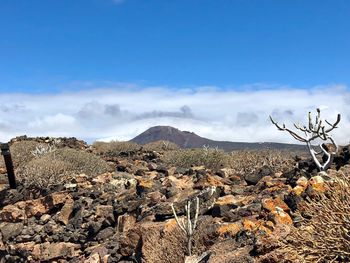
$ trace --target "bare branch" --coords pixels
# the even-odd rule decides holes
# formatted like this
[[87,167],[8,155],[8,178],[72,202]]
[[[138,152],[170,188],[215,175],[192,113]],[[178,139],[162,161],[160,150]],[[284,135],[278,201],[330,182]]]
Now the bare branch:
[[309,125],[309,131],[312,131],[314,127],[313,126],[312,121],[312,117],[311,112],[308,113]]
[[299,141],[304,142],[308,141],[307,140],[291,130],[286,128],[285,125],[286,124],[283,124],[283,128],[279,126],[277,122],[276,123],[270,115],[270,119],[273,124],[280,130],[282,131],[286,131],[290,133],[293,137],[294,138]]
[[[328,133],[337,127],[338,122],[339,124],[341,117],[339,113],[334,124],[332,124],[326,120],[325,121],[331,128],[326,129],[322,122],[320,114],[320,108],[317,109],[317,114],[315,119],[315,123],[312,122],[312,115],[310,111],[308,114],[308,128],[305,126],[302,127],[300,124],[293,124],[296,129],[305,133],[305,139],[297,133],[289,129],[283,123],[282,127],[270,116],[271,122],[276,126],[278,130],[283,131],[287,131],[292,137],[298,141],[305,142],[307,145],[310,153],[313,159],[317,166],[321,171],[325,171],[330,165],[332,157],[336,152],[328,153],[324,148],[322,144],[320,144],[321,151],[317,152],[312,148],[311,141],[319,138],[324,141],[330,140],[335,147],[337,152],[338,147],[332,138]],[[316,156],[323,153],[327,158],[323,165],[321,165]]]
[[339,123],[341,119],[341,115],[339,114],[338,113],[337,118],[334,124],[329,123],[327,120],[325,120],[327,124],[331,126],[332,127],[326,130],[327,133],[333,130],[333,129],[337,128],[337,124]]

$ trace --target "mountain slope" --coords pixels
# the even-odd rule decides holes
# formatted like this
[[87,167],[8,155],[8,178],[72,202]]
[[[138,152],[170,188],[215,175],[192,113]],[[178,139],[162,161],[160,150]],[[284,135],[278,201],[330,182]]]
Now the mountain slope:
[[219,141],[212,140],[205,138],[199,136],[192,132],[184,131],[168,126],[154,126],[145,131],[134,138],[130,141],[140,144],[145,144],[156,141],[161,140],[166,140],[174,143],[183,148],[196,148],[203,147],[203,145],[207,145],[211,147],[217,147],[222,149],[226,151],[241,150],[246,149],[263,149],[267,148],[274,149],[284,149],[296,151],[305,151],[306,149],[304,145],[289,144],[277,143],[249,143],[241,142]]

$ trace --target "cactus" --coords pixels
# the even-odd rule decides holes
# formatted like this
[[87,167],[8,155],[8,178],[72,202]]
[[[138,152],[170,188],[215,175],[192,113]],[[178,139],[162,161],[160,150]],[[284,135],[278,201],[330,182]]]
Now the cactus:
[[[324,171],[328,169],[331,164],[331,161],[338,150],[338,146],[332,137],[329,133],[336,128],[341,119],[341,115],[339,113],[336,120],[333,124],[325,120],[321,120],[320,109],[317,108],[317,114],[314,123],[312,120],[312,115],[310,111],[308,114],[308,126],[302,126],[299,124],[294,124],[294,127],[305,134],[304,137],[288,128],[286,128],[285,124],[280,125],[270,116],[271,122],[281,131],[287,131],[295,139],[306,144],[308,148],[310,155],[320,171]],[[328,140],[331,142],[336,150],[328,152],[325,148],[323,142]],[[321,151],[316,151],[311,142],[317,139],[324,141],[319,144]],[[317,155],[323,154],[322,153],[326,156],[326,160],[322,165],[317,158]],[[330,127],[326,128],[325,123]]]

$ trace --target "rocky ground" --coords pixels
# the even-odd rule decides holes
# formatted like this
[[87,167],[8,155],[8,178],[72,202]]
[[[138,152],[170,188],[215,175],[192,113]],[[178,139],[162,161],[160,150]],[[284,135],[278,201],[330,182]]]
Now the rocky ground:
[[[297,227],[301,219],[295,212],[298,206],[306,197],[325,190],[324,178],[316,173],[311,163],[302,160],[288,172],[272,172],[271,167],[265,166],[253,174],[238,177],[233,169],[225,168],[214,171],[201,167],[193,167],[189,169],[178,167],[166,167],[162,162],[160,153],[142,150],[131,155],[111,156],[103,156],[114,168],[114,172],[90,176],[83,174],[76,175],[72,180],[48,190],[44,196],[34,199],[29,199],[22,189],[10,190],[5,183],[1,185],[0,200],[0,262],[170,262],[184,262],[186,255],[186,237],[175,221],[171,206],[173,204],[179,218],[184,218],[185,213],[184,209],[187,202],[199,197],[199,214],[197,226],[193,235],[193,258],[203,255],[203,262],[215,263],[220,262],[283,262],[288,257],[278,252],[279,242],[289,234],[293,225]],[[335,158],[331,174],[348,162],[348,148],[344,148],[341,155]],[[89,149],[82,143],[73,143],[70,147],[77,147],[84,151]],[[192,258],[187,257],[187,262],[195,262]],[[341,169],[350,169],[348,165]]]

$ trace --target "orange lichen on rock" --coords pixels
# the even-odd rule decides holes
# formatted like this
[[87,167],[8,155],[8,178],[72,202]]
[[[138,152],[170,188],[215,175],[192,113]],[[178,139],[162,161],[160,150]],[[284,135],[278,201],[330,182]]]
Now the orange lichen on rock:
[[229,223],[220,226],[217,231],[218,232],[220,236],[226,236],[235,237],[239,231],[243,230],[242,229],[241,225],[237,223]]
[[255,221],[254,223],[252,220],[245,218],[243,220],[243,228],[248,231],[255,231],[257,229],[257,225]]
[[306,189],[301,186],[298,185],[292,189],[292,191],[296,196],[300,196],[305,190]]
[[174,231],[174,230],[177,226],[177,223],[175,219],[171,219],[166,222],[162,231],[166,234],[166,233],[170,233]]
[[292,225],[293,223],[292,219],[291,218],[288,213],[284,212],[282,209],[278,209],[269,213],[273,221],[276,225],[284,224],[288,225]]
[[259,231],[263,231],[266,235],[271,235],[273,233],[272,230],[267,227],[263,225],[260,225],[258,228]]
[[220,180],[220,177],[216,176],[209,175],[208,174],[207,179],[208,186],[223,186],[223,184]]
[[320,176],[313,176],[309,181],[309,185],[311,186],[314,191],[322,193],[326,191],[326,186],[324,181],[322,177]]
[[308,185],[308,181],[306,177],[303,176],[301,177],[296,181],[296,185],[304,188],[305,189],[306,189]]
[[262,207],[271,212],[276,210],[276,207],[278,207],[282,209],[287,212],[291,210],[290,209],[288,206],[281,198],[277,197],[273,199],[272,198],[264,199],[262,202]]
[[152,188],[153,186],[153,181],[150,179],[146,179],[140,178],[139,180],[138,178],[138,183],[140,187],[145,188]]

